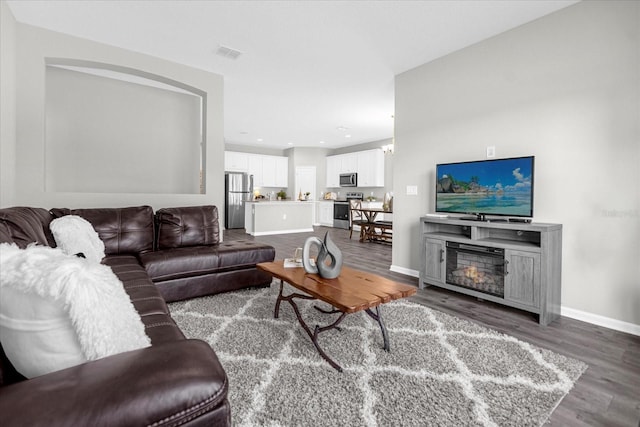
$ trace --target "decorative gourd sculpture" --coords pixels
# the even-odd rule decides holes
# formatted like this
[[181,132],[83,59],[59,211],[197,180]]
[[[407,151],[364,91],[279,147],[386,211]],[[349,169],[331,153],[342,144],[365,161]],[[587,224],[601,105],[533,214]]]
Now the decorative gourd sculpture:
[[[343,260],[342,253],[330,238],[328,231],[324,237],[324,242],[317,237],[309,237],[305,242],[303,249],[302,260],[305,272],[319,274],[322,278],[332,279],[338,277],[341,271]],[[318,254],[316,260],[315,265],[311,264],[310,250],[312,246],[318,246]],[[331,262],[326,262],[328,256]]]

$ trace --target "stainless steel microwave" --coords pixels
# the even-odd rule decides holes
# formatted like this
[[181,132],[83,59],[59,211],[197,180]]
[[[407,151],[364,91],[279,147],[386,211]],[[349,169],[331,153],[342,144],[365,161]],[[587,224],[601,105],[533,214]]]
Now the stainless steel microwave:
[[343,173],[339,175],[339,181],[340,187],[357,187],[357,173]]

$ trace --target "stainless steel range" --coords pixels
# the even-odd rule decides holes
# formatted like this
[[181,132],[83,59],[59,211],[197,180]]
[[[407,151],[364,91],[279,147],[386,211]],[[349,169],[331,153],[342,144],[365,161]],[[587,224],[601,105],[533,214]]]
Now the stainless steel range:
[[363,200],[363,192],[346,192],[346,198],[341,200],[334,200],[334,214],[333,227],[337,228],[348,229],[350,224],[349,215],[349,200]]

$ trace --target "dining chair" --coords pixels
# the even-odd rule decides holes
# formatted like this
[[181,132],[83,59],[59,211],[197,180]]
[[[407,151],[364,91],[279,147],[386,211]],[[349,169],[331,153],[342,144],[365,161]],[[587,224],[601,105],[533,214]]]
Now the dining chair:
[[349,215],[350,221],[349,230],[350,232],[349,237],[351,240],[354,225],[359,226],[360,228],[360,240],[362,241],[366,233],[366,229],[368,222],[365,218],[362,211],[362,202],[359,200],[349,200]]

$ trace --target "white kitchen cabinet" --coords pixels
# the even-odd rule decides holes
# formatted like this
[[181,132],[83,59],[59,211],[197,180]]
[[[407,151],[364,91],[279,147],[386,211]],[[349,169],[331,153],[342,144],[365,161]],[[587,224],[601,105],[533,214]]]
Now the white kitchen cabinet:
[[288,158],[280,156],[269,156],[265,155],[262,156],[263,176],[263,187],[273,187],[288,188]]
[[276,180],[276,161],[274,156],[262,156],[263,174],[263,182],[262,186],[267,187],[277,187]]
[[358,184],[359,187],[384,187],[384,152],[380,149],[375,149],[357,152],[357,162]]
[[288,157],[243,153],[239,152],[225,151],[225,171],[246,172],[254,176],[254,187],[271,187],[288,188]]
[[240,152],[225,151],[225,171],[248,172],[249,166],[249,154]]
[[340,155],[340,173],[354,173],[358,172],[358,153],[350,153],[346,154]]
[[334,206],[333,201],[318,201],[317,204],[317,219],[319,225],[333,227],[333,212]]
[[343,173],[352,173],[357,172],[358,162],[358,157],[357,153],[349,153],[345,154],[342,154],[330,156],[327,156],[327,161],[331,163],[333,168],[338,174]]
[[326,187],[333,188],[339,187],[339,175],[343,173],[358,173],[358,187],[384,187],[384,152],[380,149],[375,149],[345,154],[329,156],[326,157]]
[[357,173],[358,161],[357,153],[349,153],[347,154],[335,155],[326,157],[326,186],[329,188],[335,188],[340,187],[339,180],[339,175],[343,173]]
[[262,155],[250,154],[248,160],[248,173],[254,177],[253,180],[254,187],[260,187],[264,186],[263,167],[263,162]]
[[340,167],[341,161],[340,156],[326,156],[326,186],[329,188],[335,188],[339,187],[339,181]]

